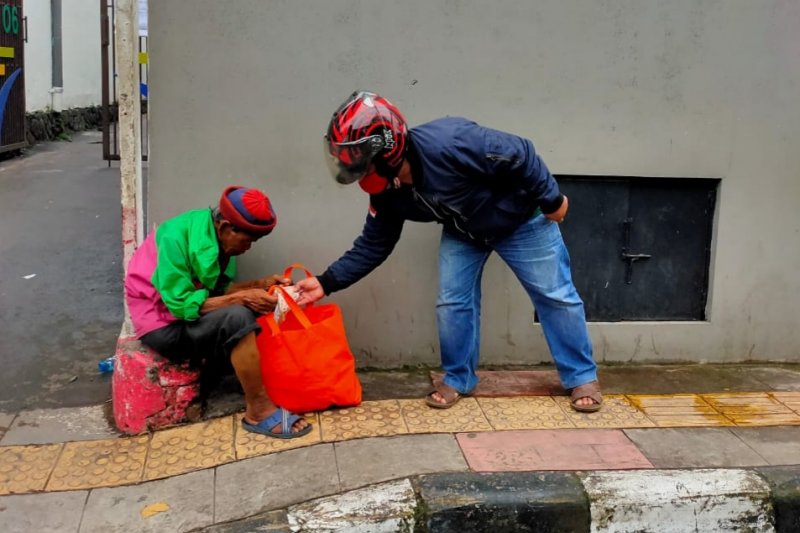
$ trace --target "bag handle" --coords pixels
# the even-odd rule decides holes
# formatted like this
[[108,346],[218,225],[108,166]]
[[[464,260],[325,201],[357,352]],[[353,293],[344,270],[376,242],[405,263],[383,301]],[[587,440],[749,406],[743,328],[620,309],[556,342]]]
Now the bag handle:
[[267,324],[270,329],[273,336],[276,336],[280,334],[279,328],[272,315],[273,314],[264,315],[265,320]]
[[313,274],[303,265],[299,263],[295,263],[288,266],[284,271],[284,278],[291,278],[291,274],[294,269],[302,269],[305,273],[307,278],[313,277]]
[[[290,311],[292,311],[304,329],[309,329],[312,325],[306,314],[290,295],[286,291],[281,285],[273,285],[269,290],[270,293],[277,291],[281,292]],[[268,321],[272,318],[269,316]],[[275,335],[275,330],[272,331]]]

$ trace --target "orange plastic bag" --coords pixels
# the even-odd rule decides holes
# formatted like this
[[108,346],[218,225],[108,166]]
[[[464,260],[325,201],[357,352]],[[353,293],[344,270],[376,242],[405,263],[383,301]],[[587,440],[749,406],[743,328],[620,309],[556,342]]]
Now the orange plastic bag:
[[[274,403],[291,411],[299,413],[322,410],[332,406],[351,406],[360,404],[362,395],[361,385],[355,372],[355,361],[347,341],[340,308],[336,304],[308,305],[303,311],[283,289],[276,285],[275,289],[282,292],[290,310],[281,324],[277,324],[271,314],[259,317],[257,321],[262,327],[262,332],[256,337],[261,359],[262,379],[268,395]],[[286,269],[284,276],[289,278],[293,268],[302,268],[309,278],[313,275],[301,265],[292,265]]]

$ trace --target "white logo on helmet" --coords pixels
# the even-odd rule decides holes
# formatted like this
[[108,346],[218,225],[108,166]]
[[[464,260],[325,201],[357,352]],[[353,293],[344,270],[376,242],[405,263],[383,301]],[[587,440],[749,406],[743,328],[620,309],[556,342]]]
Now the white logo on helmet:
[[369,107],[374,107],[374,103],[371,97],[365,97],[363,100],[364,105],[368,106]]
[[390,129],[383,129],[384,137],[385,147],[388,151],[394,149],[395,145],[395,141],[393,133]]

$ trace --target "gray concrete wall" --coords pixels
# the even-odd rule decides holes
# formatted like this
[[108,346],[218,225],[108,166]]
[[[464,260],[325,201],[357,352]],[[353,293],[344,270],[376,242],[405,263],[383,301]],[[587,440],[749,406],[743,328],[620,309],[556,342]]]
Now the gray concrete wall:
[[[330,113],[355,87],[380,91],[401,108],[412,125],[447,114],[468,116],[486,125],[531,137],[554,173],[571,174],[700,177],[720,178],[707,323],[597,323],[590,325],[598,361],[800,359],[800,149],[800,33],[800,4],[792,0],[674,0],[669,2],[622,0],[475,1],[239,0],[234,2],[170,0],[151,4],[151,146],[149,216],[156,222],[189,208],[213,204],[225,183],[243,183],[266,188],[278,209],[280,226],[242,260],[244,276],[279,271],[287,262],[302,261],[318,273],[347,249],[362,227],[368,199],[357,187],[341,188],[328,176],[321,141]],[[439,226],[409,223],[393,256],[371,276],[333,298],[344,310],[358,364],[387,366],[439,362],[434,310]],[[484,275],[483,363],[549,362],[548,352],[526,296],[504,264],[492,258]]]
[[49,107],[57,111],[74,107],[83,107],[100,104],[102,75],[100,42],[99,5],[96,0],[70,0],[62,2],[61,20],[62,38],[62,88],[53,88],[52,35],[51,0],[25,0],[24,5],[24,14],[27,19],[27,41],[25,45],[25,83],[27,112],[43,110]]

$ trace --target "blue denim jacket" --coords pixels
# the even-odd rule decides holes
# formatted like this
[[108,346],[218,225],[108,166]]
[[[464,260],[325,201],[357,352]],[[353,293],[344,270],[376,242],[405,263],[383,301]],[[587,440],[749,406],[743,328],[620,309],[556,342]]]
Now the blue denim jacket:
[[554,212],[562,205],[563,198],[553,177],[529,140],[510,134],[483,127],[464,118],[446,117],[412,128],[409,132],[409,147],[407,155],[413,176],[413,186],[387,190],[379,194],[370,196],[370,208],[362,233],[356,240],[352,248],[336,261],[318,278],[327,294],[343,289],[361,279],[378,266],[389,256],[400,237],[405,220],[424,222],[435,221],[444,225],[444,230],[463,239],[486,245],[509,235],[539,209],[546,213]]

